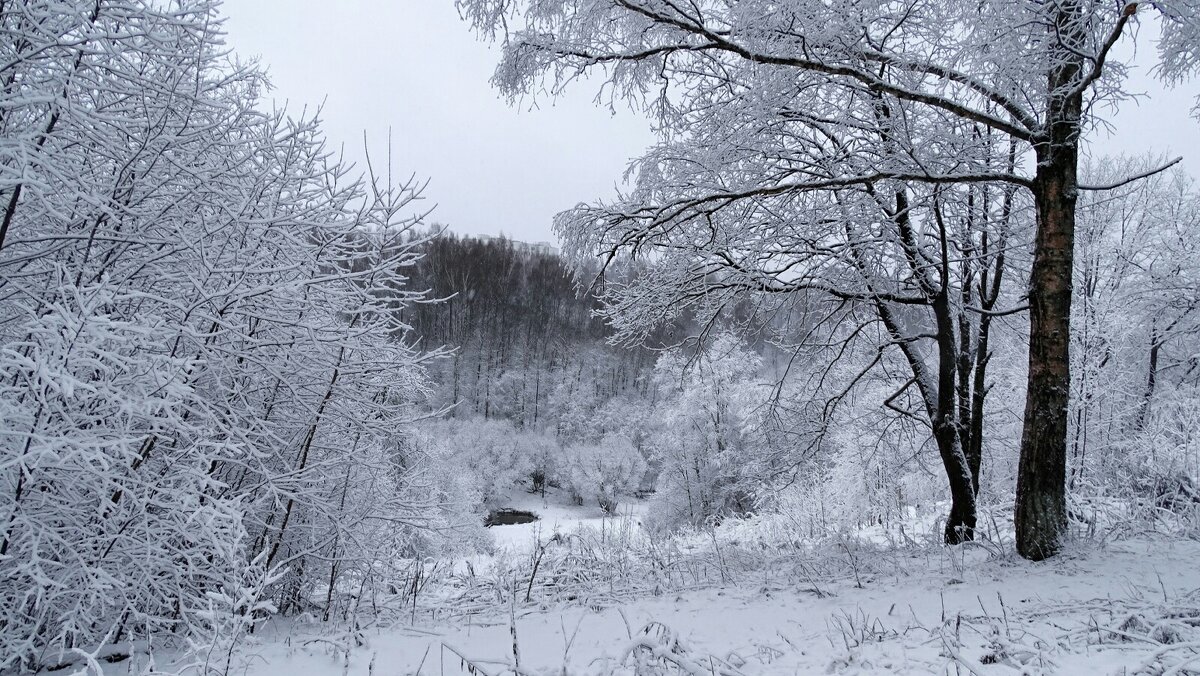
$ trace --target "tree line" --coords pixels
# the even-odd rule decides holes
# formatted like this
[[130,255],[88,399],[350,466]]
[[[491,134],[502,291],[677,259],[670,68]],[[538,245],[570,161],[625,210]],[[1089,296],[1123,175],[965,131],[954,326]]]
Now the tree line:
[[[570,262],[555,253],[538,251],[504,237],[481,239],[436,230],[420,248],[421,256],[407,271],[410,288],[426,290],[437,302],[406,305],[398,316],[410,329],[410,336],[424,345],[453,347],[453,355],[430,366],[439,405],[451,406],[450,417],[506,418],[521,427],[542,427],[554,421],[554,401],[586,396],[608,398],[647,386],[638,377],[653,364],[655,347],[664,347],[667,332],[651,337],[647,345],[627,350],[607,345],[611,332],[596,314],[602,285],[586,288],[587,282],[575,275]],[[613,269],[613,279],[635,271]]]

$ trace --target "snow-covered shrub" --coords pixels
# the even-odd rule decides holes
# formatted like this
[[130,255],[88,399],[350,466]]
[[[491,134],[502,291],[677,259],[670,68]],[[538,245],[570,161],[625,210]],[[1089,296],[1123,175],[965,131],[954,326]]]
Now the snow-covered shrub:
[[1076,507],[1072,515],[1092,532],[1098,529],[1107,534],[1139,533],[1149,531],[1163,531],[1177,536],[1200,537],[1200,442],[1200,389],[1184,386],[1159,398],[1140,426],[1098,440],[1076,469],[1078,476],[1073,484]]
[[269,571],[264,568],[265,552],[260,554],[243,569],[241,579],[226,580],[219,586],[209,591],[205,598],[192,600],[197,605],[190,609],[197,619],[189,624],[189,634],[185,637],[195,657],[196,663],[192,666],[199,674],[226,675],[233,671],[236,651],[240,642],[253,628],[258,619],[277,610],[267,598],[269,587],[277,581],[280,571]]
[[534,465],[520,436],[511,422],[506,420],[466,419],[455,418],[431,423],[424,429],[431,441],[442,446],[442,457],[448,458],[471,479],[482,507],[497,507],[517,483],[531,476]]
[[[129,631],[160,632],[191,623],[194,604],[216,588],[240,578],[245,533],[239,501],[211,498],[222,486],[209,475],[212,462],[248,460],[250,453],[233,441],[218,443],[205,439],[188,412],[204,410],[204,404],[185,380],[196,364],[160,352],[171,327],[148,315],[131,322],[112,315],[109,310],[131,300],[104,285],[76,288],[64,279],[55,299],[45,300],[38,315],[25,318],[23,340],[6,342],[0,349],[0,449],[7,481],[0,513],[0,640],[5,649],[0,667],[37,664],[46,648],[88,647],[107,635],[110,642],[127,638]],[[150,439],[175,439],[150,452]]]
[[523,449],[523,453],[528,459],[530,467],[531,491],[544,493],[548,483],[560,484],[565,460],[562,449],[556,438],[550,432],[525,431],[520,434],[519,442]]
[[405,557],[424,559],[462,555],[483,550],[490,542],[481,521],[474,516],[481,499],[475,477],[463,471],[446,446],[430,436],[426,429],[418,429],[398,442],[390,472],[401,502],[405,507],[403,513],[406,523],[407,542],[403,551]]
[[607,513],[614,513],[622,497],[632,495],[638,488],[646,471],[646,461],[628,438],[620,435],[610,434],[593,444],[580,444],[564,448],[560,473],[565,479],[572,496],[580,505],[593,500]]

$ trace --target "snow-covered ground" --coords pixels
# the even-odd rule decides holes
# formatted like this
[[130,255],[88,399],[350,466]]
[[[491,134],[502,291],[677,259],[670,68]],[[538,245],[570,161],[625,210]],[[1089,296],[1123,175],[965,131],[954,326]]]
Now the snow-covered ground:
[[[269,624],[240,646],[241,673],[257,676],[314,676],[320,674],[484,674],[707,674],[715,676],[834,673],[859,674],[1196,674],[1200,667],[1200,543],[1138,540],[1104,544],[1082,541],[1052,562],[1030,563],[997,546],[883,548],[849,540],[803,550],[761,553],[759,566],[722,563],[720,576],[665,577],[655,584],[613,590],[609,593],[550,594],[536,586],[529,602],[524,578],[471,583],[472,603],[455,602],[450,595],[428,597],[414,613],[358,630],[331,631],[329,625],[291,621]],[[591,528],[574,537],[581,548],[618,540],[597,535],[603,528],[622,533],[627,541],[647,506],[633,503],[620,518],[606,517],[597,509],[575,507],[561,498],[516,494],[509,506],[539,513],[540,522],[491,528],[498,544],[494,561],[529,559],[557,533],[565,537],[579,527]],[[570,556],[559,556],[553,574],[544,565],[537,579],[569,570]],[[739,555],[713,539],[711,556],[732,558]],[[128,663],[112,673],[137,672]]]
[[577,507],[564,492],[551,489],[544,495],[516,489],[512,492],[502,507],[531,512],[539,516],[538,520],[530,523],[490,527],[489,531],[497,548],[515,552],[528,549],[538,541],[544,541],[559,533],[564,534],[573,532],[583,525],[601,529],[619,525],[625,520],[630,520],[636,525],[640,525],[640,519],[646,508],[646,503],[632,499],[620,503],[615,514],[609,515],[593,504]]

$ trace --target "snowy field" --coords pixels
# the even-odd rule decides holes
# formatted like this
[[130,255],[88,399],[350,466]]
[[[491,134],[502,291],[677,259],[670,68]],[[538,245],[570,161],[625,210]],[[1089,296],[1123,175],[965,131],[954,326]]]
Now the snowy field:
[[[691,575],[648,577],[639,565],[614,561],[619,556],[647,557],[640,519],[647,505],[627,504],[617,517],[606,517],[596,508],[571,506],[565,499],[516,493],[509,506],[538,513],[539,522],[490,528],[497,545],[494,555],[475,557],[442,567],[417,605],[355,630],[303,619],[271,622],[239,644],[231,672],[257,676],[315,676],[319,674],[478,674],[909,674],[1188,674],[1200,669],[1200,543],[1142,539],[1103,544],[1084,540],[1053,562],[1031,563],[998,546],[888,548],[872,543],[877,533],[783,552],[743,546],[719,529],[709,541],[676,542],[681,567],[707,560],[711,567]],[[626,566],[626,578],[579,576],[569,594],[547,580],[568,571],[573,559],[579,566]],[[144,659],[106,667],[106,674],[140,673]],[[565,547],[576,555],[588,549],[590,558],[554,553]],[[612,585],[614,579],[634,580],[644,584]]]

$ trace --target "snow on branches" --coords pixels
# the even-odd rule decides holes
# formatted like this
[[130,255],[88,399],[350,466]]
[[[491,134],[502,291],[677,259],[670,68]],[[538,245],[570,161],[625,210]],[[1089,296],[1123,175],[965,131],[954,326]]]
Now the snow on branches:
[[378,565],[409,544],[441,507],[420,500],[422,457],[401,442],[425,391],[422,354],[403,342],[406,328],[395,311],[423,296],[407,288],[404,270],[417,258],[420,184],[355,178],[326,151],[316,122],[261,108],[262,74],[225,58],[214,3],[189,0],[177,3],[21,0],[0,14],[0,295],[0,614],[0,670],[69,663],[73,652],[149,636],[203,636],[260,619],[265,609],[330,611],[352,584],[360,598],[377,584]]

